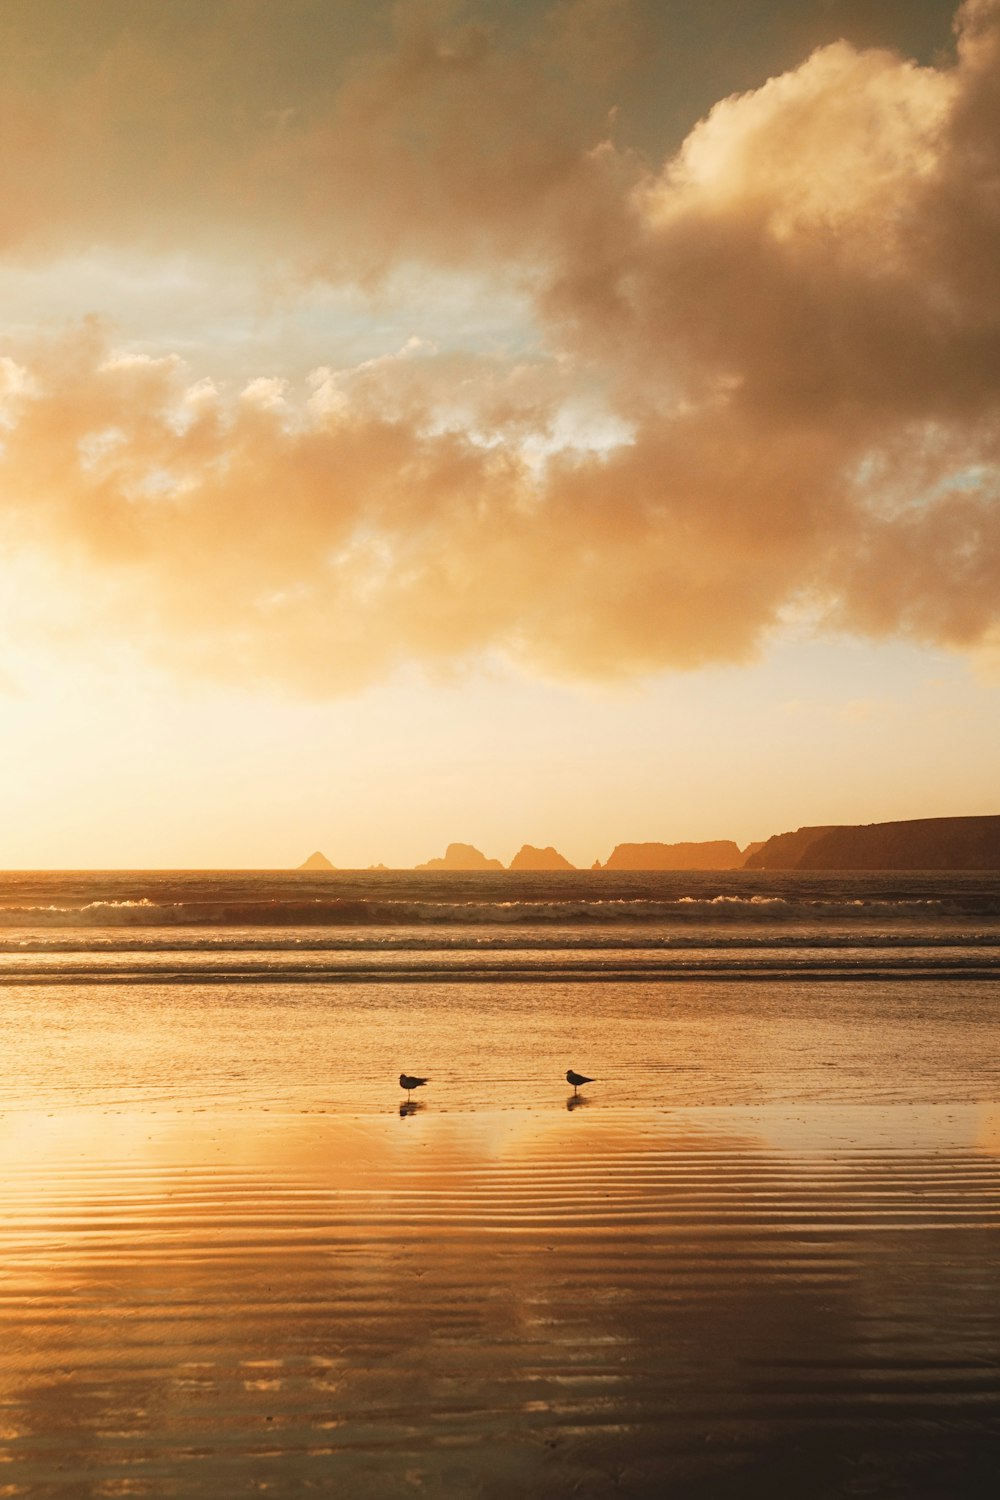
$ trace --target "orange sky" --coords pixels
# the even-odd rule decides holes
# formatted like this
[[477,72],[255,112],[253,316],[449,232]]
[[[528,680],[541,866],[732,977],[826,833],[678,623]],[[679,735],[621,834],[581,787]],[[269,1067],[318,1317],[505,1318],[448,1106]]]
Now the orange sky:
[[0,25],[0,703],[6,821],[0,866],[287,864],[320,844],[337,864],[413,863],[462,838],[508,860],[522,842],[553,843],[584,864],[627,839],[756,838],[796,824],[995,810],[1000,596],[997,423],[1000,382],[1000,4],[733,3],[691,7],[645,0],[320,5],[313,1],[6,0]]

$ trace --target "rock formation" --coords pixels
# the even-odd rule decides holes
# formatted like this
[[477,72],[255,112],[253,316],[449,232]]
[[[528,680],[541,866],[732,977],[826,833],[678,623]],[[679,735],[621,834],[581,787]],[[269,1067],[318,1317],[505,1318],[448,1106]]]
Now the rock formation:
[[336,868],[321,851],[314,851],[298,868],[301,870],[332,870]]
[[857,826],[843,825],[826,828],[806,828],[771,838],[760,852],[747,861],[747,868],[824,870],[1000,870],[1000,815],[909,820]]
[[730,840],[670,844],[660,843],[629,843],[617,845],[603,867],[607,870],[682,870],[739,868],[743,863],[743,857],[737,844]]
[[486,858],[481,851],[470,845],[459,843],[448,844],[444,857],[435,858],[414,867],[417,871],[452,871],[503,870],[504,866],[499,860]]
[[525,844],[514,857],[509,866],[509,870],[542,871],[573,870],[574,866],[552,846],[541,848]]
[[809,845],[834,830],[834,825],[823,826],[806,826],[794,831],[772,836],[757,851],[746,858],[744,867],[748,869],[797,869],[798,861]]

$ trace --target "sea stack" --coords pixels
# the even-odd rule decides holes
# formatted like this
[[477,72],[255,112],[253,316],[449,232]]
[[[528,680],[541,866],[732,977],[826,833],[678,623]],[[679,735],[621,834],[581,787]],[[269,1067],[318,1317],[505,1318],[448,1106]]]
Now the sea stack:
[[607,870],[653,871],[674,870],[716,870],[740,868],[744,857],[736,843],[730,840],[717,840],[669,844],[652,842],[646,843],[627,843],[617,845],[603,866]]
[[505,868],[499,860],[487,858],[481,851],[471,845],[460,843],[450,843],[447,847],[445,855],[414,866],[417,871],[501,871]]
[[315,851],[297,868],[301,870],[309,870],[313,871],[322,870],[333,870],[336,868],[323,853],[317,850]]
[[548,871],[571,870],[575,868],[567,859],[552,846],[541,848],[525,844],[511,861],[509,868],[513,871]]

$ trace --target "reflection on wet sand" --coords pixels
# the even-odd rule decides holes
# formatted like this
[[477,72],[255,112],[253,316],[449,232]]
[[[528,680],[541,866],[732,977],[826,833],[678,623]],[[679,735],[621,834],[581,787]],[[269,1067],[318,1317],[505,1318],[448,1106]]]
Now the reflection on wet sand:
[[0,988],[0,1111],[32,1106],[56,1112],[84,1102],[98,1108],[280,1109],[372,1113],[401,1098],[395,1085],[401,1063],[418,1064],[434,1083],[420,1094],[436,1111],[547,1108],[565,1098],[566,1058],[599,1058],[602,1079],[593,1092],[602,1109],[794,1103],[945,1102],[1000,1099],[1000,1049],[996,1044],[996,984],[938,986],[889,979],[876,986],[785,983],[772,989],[754,984],[592,986],[582,1008],[579,987],[506,984],[497,992],[451,984],[400,993],[387,986],[201,986],[130,989],[128,985],[47,987],[43,1004],[33,986]]
[[586,1494],[718,1496],[991,1495],[1000,1425],[1000,1309],[996,1302],[1000,1181],[994,1119],[978,1109],[717,1110],[619,1115],[612,1111],[443,1115],[415,1109],[353,1120],[299,1115],[9,1115],[0,1121],[5,1197],[0,1233],[0,1473],[4,1493],[34,1496],[279,1494],[554,1496]]

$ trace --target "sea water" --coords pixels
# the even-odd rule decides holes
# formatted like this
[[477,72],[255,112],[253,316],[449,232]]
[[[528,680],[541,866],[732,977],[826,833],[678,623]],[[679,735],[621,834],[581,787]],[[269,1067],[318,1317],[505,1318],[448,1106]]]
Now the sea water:
[[18,874],[0,880],[0,982],[5,990],[6,1099],[53,1100],[65,1089],[97,1103],[149,1099],[378,1111],[392,1100],[398,1073],[432,1074],[436,1109],[546,1106],[568,1067],[600,1078],[602,1107],[872,1099],[946,1101],[1000,1096],[1000,1052],[994,1045],[1000,967],[1000,879],[992,874],[809,875],[739,871],[662,873],[178,872]]

